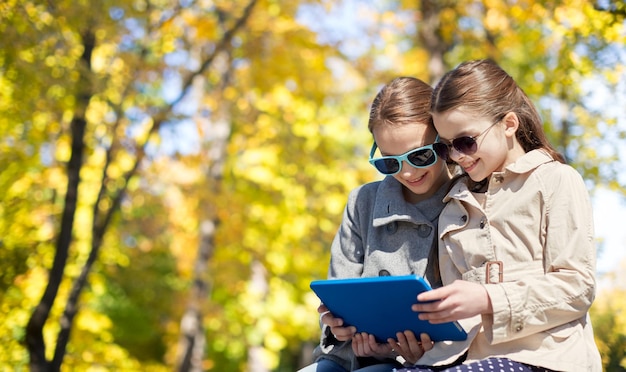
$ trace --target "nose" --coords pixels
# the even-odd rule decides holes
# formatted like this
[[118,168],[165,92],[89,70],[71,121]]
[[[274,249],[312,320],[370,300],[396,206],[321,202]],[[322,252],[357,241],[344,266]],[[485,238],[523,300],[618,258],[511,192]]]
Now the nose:
[[415,169],[412,165],[405,160],[401,162],[401,168],[399,174],[406,178],[406,177],[410,177]]
[[465,155],[465,154],[457,150],[454,146],[450,146],[449,149],[449,158],[454,161],[456,162]]

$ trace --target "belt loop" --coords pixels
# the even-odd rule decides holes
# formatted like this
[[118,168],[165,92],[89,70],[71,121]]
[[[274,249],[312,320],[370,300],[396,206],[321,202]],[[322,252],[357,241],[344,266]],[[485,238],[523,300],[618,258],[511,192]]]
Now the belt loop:
[[[503,262],[501,261],[490,261],[486,262],[486,272],[485,283],[487,284],[491,284],[502,283],[503,281]],[[492,281],[491,278],[491,267],[495,265],[495,266],[498,266],[498,281],[496,282]]]

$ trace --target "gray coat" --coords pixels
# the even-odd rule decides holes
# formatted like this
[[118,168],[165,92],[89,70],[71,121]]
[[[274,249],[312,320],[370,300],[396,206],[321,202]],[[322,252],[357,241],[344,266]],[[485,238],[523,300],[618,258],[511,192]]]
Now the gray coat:
[[[328,278],[335,278],[414,275],[425,276],[433,287],[440,286],[440,282],[434,279],[434,271],[432,265],[428,265],[429,254],[436,245],[436,236],[439,215],[444,206],[443,199],[448,189],[448,184],[444,185],[437,193],[430,198],[416,204],[410,204],[403,199],[402,186],[395,178],[387,176],[381,181],[366,184],[357,188],[350,193],[341,224],[332,244]],[[314,350],[314,360],[327,359],[334,360],[349,371],[363,366],[360,360],[352,352],[350,341],[342,342],[335,339],[327,326],[323,325],[320,345]]]

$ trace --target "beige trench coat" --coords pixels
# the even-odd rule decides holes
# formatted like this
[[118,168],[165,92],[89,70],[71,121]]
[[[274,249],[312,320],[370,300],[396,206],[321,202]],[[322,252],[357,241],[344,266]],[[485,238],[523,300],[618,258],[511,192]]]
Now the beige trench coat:
[[445,198],[449,202],[441,213],[439,225],[440,240],[439,249],[440,264],[444,286],[458,279],[482,283],[487,290],[493,304],[493,313],[460,321],[469,334],[467,342],[439,343],[417,363],[433,365],[450,363],[468,349],[468,361],[494,356],[503,356],[519,362],[560,371],[601,371],[601,361],[594,339],[588,311],[595,297],[595,269],[596,251],[594,242],[592,210],[587,190],[581,176],[570,166],[554,161],[542,151],[536,149],[526,154],[503,171],[492,175],[482,204],[468,189],[464,180],[458,181]]

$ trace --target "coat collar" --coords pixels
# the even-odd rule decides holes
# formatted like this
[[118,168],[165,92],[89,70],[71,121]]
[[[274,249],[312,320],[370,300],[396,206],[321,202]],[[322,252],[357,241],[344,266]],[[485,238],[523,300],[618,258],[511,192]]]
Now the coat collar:
[[[504,179],[512,174],[523,174],[531,171],[546,163],[552,162],[555,160],[547,153],[540,149],[535,149],[525,154],[513,163],[508,165],[502,172],[494,172],[490,177],[490,179],[499,178]],[[462,199],[467,199],[470,192],[467,185],[468,176],[466,174],[452,187],[443,200],[446,204],[451,198]]]
[[394,221],[410,221],[418,223],[430,223],[437,219],[444,205],[442,201],[449,187],[449,183],[447,183],[438,190],[436,194],[429,198],[416,204],[407,203],[404,199],[402,190],[403,185],[391,176],[387,176],[380,183],[374,206],[373,221],[373,227],[382,226]]
[[533,150],[521,156],[518,160],[511,164],[506,167],[504,172],[497,172],[501,174],[503,173],[510,172],[520,174],[526,173],[531,171],[543,164],[554,161],[554,159],[547,153],[540,149],[536,149],[538,150]]

